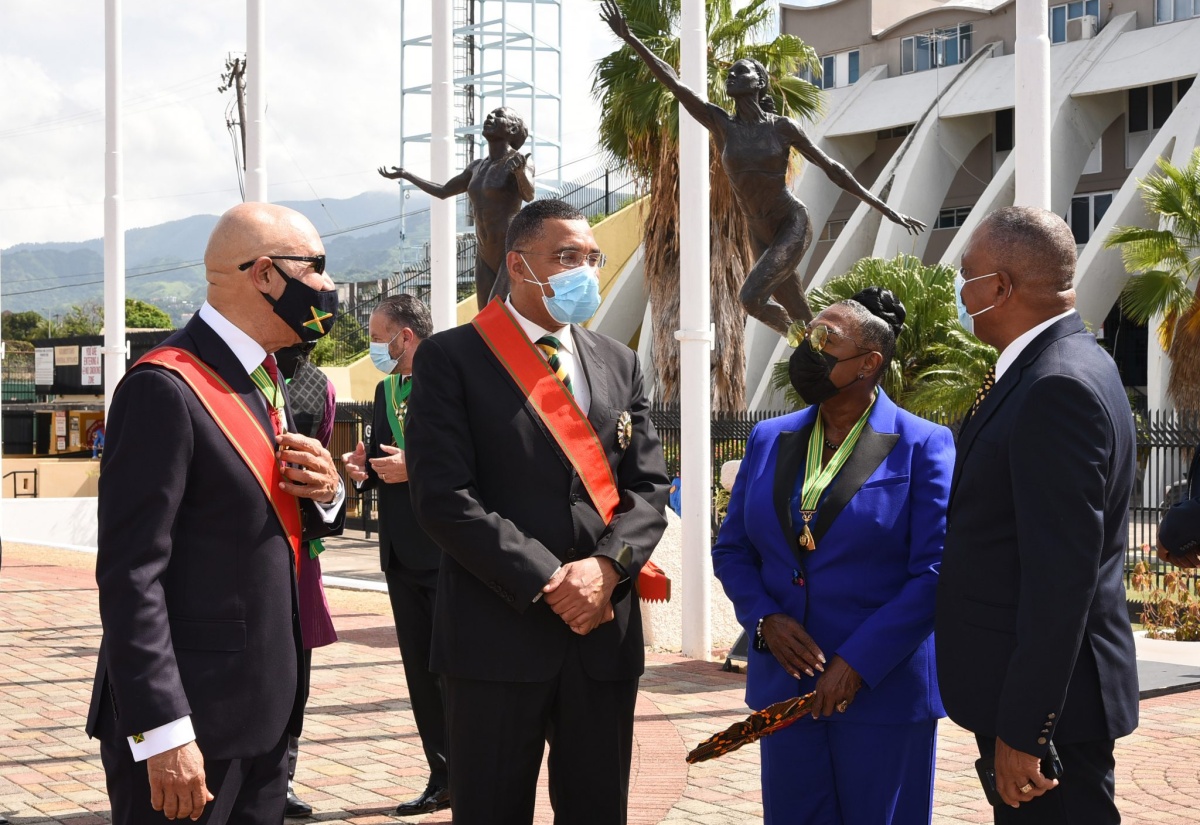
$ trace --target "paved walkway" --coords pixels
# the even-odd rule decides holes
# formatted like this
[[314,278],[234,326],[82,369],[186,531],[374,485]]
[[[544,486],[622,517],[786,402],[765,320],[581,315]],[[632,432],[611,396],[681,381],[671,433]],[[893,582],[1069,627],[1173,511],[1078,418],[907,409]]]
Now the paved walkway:
[[[0,810],[16,825],[31,823],[101,824],[110,820],[97,747],[81,732],[100,633],[90,555],[6,544],[0,584]],[[406,695],[386,598],[382,593],[331,589],[329,595],[342,642],[315,652],[313,690],[297,779],[299,794],[315,806],[318,822],[383,823],[400,821],[389,815],[397,801],[416,795],[425,785],[423,762]],[[689,747],[744,715],[742,675],[722,673],[718,665],[654,653],[649,660],[638,702],[630,822],[736,825],[761,821],[757,749],[753,746],[709,763],[688,767],[682,759]],[[1200,820],[1200,702],[1186,692],[1143,701],[1141,729],[1119,743],[1117,788],[1126,823],[1194,823]],[[949,723],[941,724],[935,824],[990,822],[973,770],[974,744],[968,734]],[[539,802],[538,822],[552,821],[544,791]],[[450,823],[449,811],[407,822]]]

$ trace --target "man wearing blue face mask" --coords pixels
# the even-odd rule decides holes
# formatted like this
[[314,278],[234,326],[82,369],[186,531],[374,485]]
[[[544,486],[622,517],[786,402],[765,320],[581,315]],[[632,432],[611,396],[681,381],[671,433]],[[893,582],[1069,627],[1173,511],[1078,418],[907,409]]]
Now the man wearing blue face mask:
[[414,506],[419,520],[443,551],[434,622],[431,667],[442,676],[446,703],[452,808],[455,825],[532,822],[542,752],[549,743],[550,792],[557,822],[612,825],[625,823],[635,700],[644,657],[637,581],[665,527],[668,480],[659,441],[652,427],[637,356],[627,347],[581,326],[601,303],[597,271],[605,262],[584,216],[561,200],[539,200],[528,205],[512,220],[506,241],[511,290],[508,302],[493,301],[468,325],[437,334],[422,345],[414,362],[414,384],[406,436]]
[[411,374],[414,354],[433,329],[429,308],[413,295],[406,294],[385,298],[370,316],[370,359],[385,376],[376,389],[369,446],[360,441],[355,450],[343,456],[348,473],[360,490],[378,490],[380,561],[385,576],[414,717],[429,768],[428,787],[414,799],[400,804],[395,812],[402,816],[429,813],[449,807],[444,710],[438,677],[429,670],[431,632],[441,551],[416,521],[410,496],[405,450],[407,446],[405,420],[413,383]]

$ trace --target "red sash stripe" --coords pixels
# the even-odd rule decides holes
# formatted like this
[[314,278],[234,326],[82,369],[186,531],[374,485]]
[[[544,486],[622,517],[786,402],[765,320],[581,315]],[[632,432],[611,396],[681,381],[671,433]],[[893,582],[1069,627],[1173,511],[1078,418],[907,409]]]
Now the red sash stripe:
[[500,300],[496,298],[471,322],[497,358],[524,394],[578,473],[584,486],[606,525],[611,522],[620,499],[613,473],[605,452],[593,427],[547,362]]
[[[500,299],[494,299],[471,323],[520,389],[574,467],[605,524],[610,524],[621,499],[606,453],[592,425],[542,355]],[[638,577],[638,589],[643,598],[665,601],[670,599],[670,578],[651,561],[646,561]]]
[[146,354],[135,365],[150,364],[162,367],[176,373],[188,384],[254,476],[270,503],[283,529],[295,558],[297,573],[301,563],[302,526],[298,499],[278,488],[283,478],[274,445],[257,418],[234,390],[209,367],[188,351],[174,347],[160,347]]

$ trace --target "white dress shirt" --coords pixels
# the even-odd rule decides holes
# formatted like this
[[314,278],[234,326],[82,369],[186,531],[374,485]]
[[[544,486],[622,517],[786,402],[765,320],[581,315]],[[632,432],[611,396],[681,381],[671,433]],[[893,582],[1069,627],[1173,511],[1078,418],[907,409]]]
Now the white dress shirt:
[[1041,333],[1057,322],[1069,316],[1075,312],[1074,307],[1037,325],[1016,338],[1000,353],[995,366],[995,381],[999,382],[1002,376],[1017,359],[1023,350]]
[[[248,375],[261,365],[267,354],[263,347],[222,315],[206,301],[197,313],[230,348]],[[128,739],[135,763],[196,740],[196,735],[189,715]],[[339,479],[337,492],[333,501],[327,504],[316,502],[323,519],[328,523],[334,521],[345,495],[345,489]]]
[[542,336],[551,335],[557,339],[561,346],[558,353],[560,363],[570,377],[573,396],[578,406],[585,416],[589,413],[591,397],[585,374],[576,356],[571,325],[565,325],[554,331],[545,329],[521,315],[508,299],[505,304],[531,342],[535,344]]

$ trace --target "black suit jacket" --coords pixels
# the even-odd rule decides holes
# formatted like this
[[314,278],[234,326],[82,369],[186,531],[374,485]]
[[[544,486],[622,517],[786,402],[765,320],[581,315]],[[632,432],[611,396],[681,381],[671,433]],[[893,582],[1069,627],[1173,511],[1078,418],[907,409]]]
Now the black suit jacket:
[[[99,479],[97,580],[103,633],[87,729],[90,735],[127,737],[190,715],[202,753],[209,761],[259,755],[274,747],[286,729],[299,733],[304,683],[292,553],[280,524],[258,483],[188,385],[175,374],[153,365],[132,369],[116,391],[107,424],[107,441]],[[266,432],[273,433],[264,398],[224,341],[197,316],[165,343],[194,353],[238,392]],[[340,532],[342,517],[326,526],[309,501],[301,500],[306,540]]]
[[[431,659],[432,670],[460,678],[508,681],[545,681],[557,674],[574,633],[543,600],[533,601],[560,564],[595,554],[615,560],[629,575],[613,594],[614,619],[578,641],[583,666],[594,679],[611,680],[637,677],[643,671],[644,653],[637,593],[631,586],[664,532],[668,482],[660,442],[653,428],[635,353],[609,338],[572,326],[576,352],[591,391],[590,419],[615,473],[620,500],[616,515],[607,528],[574,471],[516,385],[471,325],[433,335],[417,349],[414,366],[415,390],[409,402],[406,444],[414,506],[421,523],[444,551],[436,603]],[[625,410],[632,416],[633,434],[627,449],[619,448],[615,424]]]
[[1114,364],[1074,313],[1043,331],[1023,350],[960,434],[949,508],[946,542],[938,588],[935,634],[939,682],[945,709],[955,722],[981,735],[997,736],[1019,751],[1042,756],[1050,739],[1064,743],[1115,739],[1132,731],[1138,722],[1138,691],[1135,651],[1127,612],[1123,577],[1128,533],[1128,508],[1135,475],[1134,426],[1128,400]]
[[1180,555],[1194,551],[1200,544],[1200,446],[1194,452],[1188,475],[1189,495],[1188,499],[1170,508],[1161,520],[1158,532],[1158,541],[1173,554]]
[[395,442],[387,415],[386,381],[382,381],[376,386],[371,429],[367,446],[367,479],[359,489],[363,490],[374,489],[378,491],[380,558],[381,570],[388,571],[394,564],[413,570],[436,570],[441,563],[441,552],[434,540],[421,528],[412,505],[409,482],[389,483],[380,482],[368,459],[385,457],[380,445],[394,446]]

